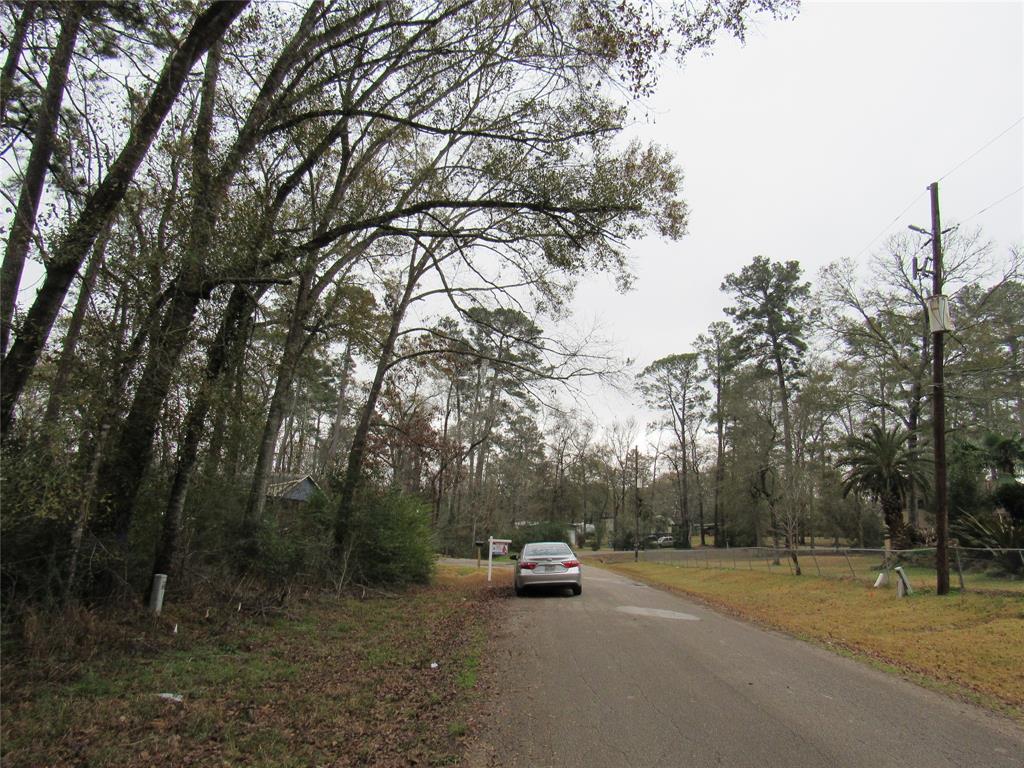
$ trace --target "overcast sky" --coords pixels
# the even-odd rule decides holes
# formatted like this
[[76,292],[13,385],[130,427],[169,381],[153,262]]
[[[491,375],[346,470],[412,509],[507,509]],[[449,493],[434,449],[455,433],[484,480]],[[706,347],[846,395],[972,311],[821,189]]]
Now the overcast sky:
[[[658,93],[642,105],[634,135],[672,147],[685,174],[683,193],[691,212],[688,235],[678,242],[645,241],[632,248],[637,284],[624,296],[604,277],[581,283],[575,303],[575,324],[585,328],[597,322],[639,369],[660,356],[690,350],[692,341],[713,321],[724,318],[720,282],[761,253],[775,260],[798,259],[812,282],[821,267],[838,259],[863,261],[880,248],[886,236],[914,224],[931,227],[926,185],[938,179],[943,226],[966,220],[982,227],[1001,253],[1024,238],[1024,10],[1022,2],[990,3],[807,2],[793,21],[759,23],[744,46],[725,40],[710,57],[697,57],[663,73]],[[633,411],[642,423],[646,415],[609,389],[589,386],[590,417],[605,425]],[[1004,201],[975,217],[978,212],[1005,197]]]

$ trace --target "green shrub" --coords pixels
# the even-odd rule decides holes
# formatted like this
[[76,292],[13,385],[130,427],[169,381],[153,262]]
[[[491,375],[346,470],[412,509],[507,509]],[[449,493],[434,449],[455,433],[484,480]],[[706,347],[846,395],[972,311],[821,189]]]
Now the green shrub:
[[211,572],[226,564],[232,574],[244,573],[257,578],[265,587],[278,588],[297,580],[315,582],[327,580],[335,571],[332,558],[333,530],[329,499],[318,491],[305,503],[287,502],[269,498],[262,520],[240,522],[241,506],[236,511],[231,503],[221,502],[222,507],[206,509],[200,520],[200,532],[193,556],[194,563],[203,563],[203,570]]
[[948,502],[950,523],[955,523],[964,512],[973,515],[986,512],[991,508],[982,486],[982,478],[985,472],[985,459],[983,451],[970,441],[960,440],[954,442],[948,456]]
[[1024,549],[1024,526],[1015,524],[1011,518],[995,513],[990,513],[976,516],[965,512],[959,520],[951,526],[951,531],[958,539],[961,546],[977,549],[983,549],[1000,571],[1014,576],[1024,575],[1024,561],[1021,557],[1020,550]]
[[1024,528],[1024,485],[1012,480],[1005,480],[997,486],[992,495],[994,501],[1006,511],[1015,525]]
[[635,538],[633,530],[622,530],[615,532],[612,538],[612,547],[616,550],[630,550],[634,549],[635,543]]
[[348,547],[351,551],[348,564],[355,581],[375,585],[398,585],[428,582],[433,574],[435,543],[428,511],[419,499],[396,491],[382,492],[372,489],[363,489],[357,498],[348,528]]
[[257,577],[268,587],[278,587],[286,585],[307,571],[309,553],[302,540],[282,533],[273,520],[263,520],[255,523],[248,523],[241,529],[237,545],[231,551],[238,570]]

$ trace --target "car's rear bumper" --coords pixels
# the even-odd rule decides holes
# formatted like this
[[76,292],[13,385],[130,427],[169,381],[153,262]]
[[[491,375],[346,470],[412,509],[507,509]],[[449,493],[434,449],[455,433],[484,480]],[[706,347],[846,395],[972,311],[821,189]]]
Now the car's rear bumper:
[[516,576],[517,586],[521,587],[540,586],[582,586],[582,575],[579,569],[572,569],[562,573],[534,573],[523,571]]

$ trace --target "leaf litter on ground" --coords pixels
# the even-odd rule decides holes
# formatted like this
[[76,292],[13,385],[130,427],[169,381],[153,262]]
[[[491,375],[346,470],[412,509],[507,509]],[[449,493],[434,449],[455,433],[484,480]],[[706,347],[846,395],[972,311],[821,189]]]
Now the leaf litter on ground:
[[[5,651],[2,696],[2,761],[5,766],[171,766],[220,764],[354,766],[452,765],[458,761],[469,729],[477,668],[496,620],[493,602],[505,597],[504,590],[490,588],[479,574],[459,575],[442,568],[434,583],[393,596],[371,593],[364,599],[312,593],[272,616],[248,615],[233,604],[211,610],[207,604],[170,605],[161,620],[112,615],[90,618],[94,636],[45,653],[9,644]],[[181,701],[160,696],[172,692]],[[178,623],[178,635],[167,631]]]

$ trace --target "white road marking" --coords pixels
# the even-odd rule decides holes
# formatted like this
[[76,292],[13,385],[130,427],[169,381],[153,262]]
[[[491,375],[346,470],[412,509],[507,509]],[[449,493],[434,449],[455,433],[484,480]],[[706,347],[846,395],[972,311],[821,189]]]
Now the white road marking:
[[617,611],[635,615],[677,620],[700,621],[699,617],[690,614],[668,610],[649,608],[634,606],[618,606]]

